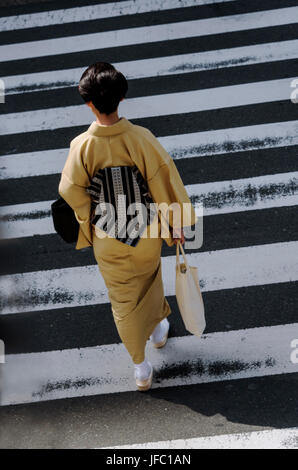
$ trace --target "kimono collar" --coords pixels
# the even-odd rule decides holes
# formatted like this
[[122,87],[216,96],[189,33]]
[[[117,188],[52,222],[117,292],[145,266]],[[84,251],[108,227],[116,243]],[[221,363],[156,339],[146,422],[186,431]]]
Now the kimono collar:
[[97,136],[109,136],[123,133],[124,132],[129,129],[132,125],[132,123],[124,117],[121,117],[119,121],[116,123],[111,125],[105,126],[98,125],[96,121],[92,122],[87,131],[90,134]]

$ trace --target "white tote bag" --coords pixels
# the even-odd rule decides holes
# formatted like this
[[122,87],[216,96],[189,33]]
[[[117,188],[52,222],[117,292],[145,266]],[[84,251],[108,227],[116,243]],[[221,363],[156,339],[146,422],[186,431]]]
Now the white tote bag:
[[[176,297],[178,306],[186,329],[192,334],[200,337],[204,331],[206,326],[204,306],[199,283],[198,274],[198,268],[195,266],[189,266],[183,247],[180,241],[178,241],[176,247]],[[184,259],[184,263],[180,263],[179,256],[180,254],[179,249],[181,249]]]

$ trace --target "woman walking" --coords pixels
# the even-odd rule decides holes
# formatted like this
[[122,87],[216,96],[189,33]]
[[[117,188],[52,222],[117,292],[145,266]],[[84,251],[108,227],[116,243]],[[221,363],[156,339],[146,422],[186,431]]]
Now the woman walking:
[[[72,208],[80,225],[76,249],[92,246],[94,255],[106,286],[117,331],[134,364],[134,375],[138,390],[147,390],[151,387],[153,372],[152,365],[145,355],[146,342],[149,338],[157,348],[164,346],[167,340],[169,327],[168,317],[171,312],[169,304],[164,295],[161,267],[161,250],[163,238],[169,246],[173,246],[179,240],[184,243],[183,227],[196,224],[197,218],[177,169],[172,159],[153,134],[146,128],[134,124],[124,117],[118,118],[118,105],[125,97],[128,87],[125,77],[109,63],[99,62],[87,67],[79,82],[79,93],[96,117],[87,130],[76,137],[71,141],[69,153],[62,172],[58,190],[60,194]],[[146,228],[137,244],[132,246],[105,234],[103,230],[91,223],[92,215],[92,198],[87,190],[95,174],[101,169],[120,166],[137,167],[146,183],[154,202],[158,204],[165,203],[170,205],[176,201],[183,210],[183,204],[189,204],[190,211],[183,212],[183,223],[180,230],[176,228],[165,234],[161,230],[162,222],[158,216],[158,231],[157,236],[150,237],[150,224]],[[173,228],[173,218],[169,217],[170,227]]]

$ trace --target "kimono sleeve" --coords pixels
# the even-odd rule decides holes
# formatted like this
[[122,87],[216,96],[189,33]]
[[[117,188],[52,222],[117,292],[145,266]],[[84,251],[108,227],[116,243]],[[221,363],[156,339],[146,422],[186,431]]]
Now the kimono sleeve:
[[[169,210],[168,217],[169,224],[172,228],[174,223],[178,227],[193,226],[198,220],[195,211],[174,161],[158,141],[155,137],[156,141],[152,143],[151,150],[151,154],[148,160],[158,161],[161,163],[153,175],[147,179],[148,188],[155,203],[160,204],[165,203],[164,208],[173,204],[173,210]],[[166,213],[161,209],[161,213],[166,217]],[[150,170],[146,172],[150,175]]]
[[78,142],[71,141],[69,153],[62,172],[58,190],[59,195],[70,205],[70,207],[74,210],[75,216],[80,225],[80,229],[76,249],[78,249],[92,245],[92,230],[90,221],[91,211],[91,196],[86,192],[86,188],[90,183],[90,179],[82,158],[82,145]]

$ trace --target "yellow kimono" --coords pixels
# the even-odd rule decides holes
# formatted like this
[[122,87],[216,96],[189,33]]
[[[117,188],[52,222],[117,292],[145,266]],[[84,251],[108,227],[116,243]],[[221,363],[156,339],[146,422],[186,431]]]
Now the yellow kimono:
[[[126,165],[136,165],[146,181],[153,199],[157,204],[164,203],[169,205],[174,202],[178,203],[182,212],[184,203],[188,203],[190,210],[183,212],[183,228],[197,223],[197,217],[175,164],[173,160],[156,138],[147,128],[133,124],[123,116],[117,123],[110,126],[100,126],[94,121],[87,130],[71,141],[69,153],[62,172],[58,192],[72,208],[80,225],[76,249],[92,246],[95,258],[106,285],[117,330],[121,339],[134,363],[144,362],[146,342],[158,323],[172,312],[164,294],[161,270],[161,250],[163,238],[169,246],[175,245],[170,231],[161,232],[164,219],[158,220],[158,237],[150,237],[149,225],[136,246],[131,246],[109,236],[101,237],[96,236],[95,227],[90,223],[91,209],[91,197],[85,190],[91,184],[91,179],[98,170],[107,167]],[[173,214],[169,213],[169,225],[173,226]]]

